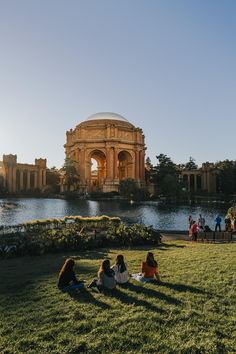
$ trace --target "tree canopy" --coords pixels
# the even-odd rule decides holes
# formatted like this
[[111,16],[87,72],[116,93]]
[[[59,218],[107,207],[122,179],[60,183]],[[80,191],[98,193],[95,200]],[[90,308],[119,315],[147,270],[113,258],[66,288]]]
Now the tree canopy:
[[190,156],[189,159],[189,160],[184,166],[185,169],[188,170],[196,170],[198,167],[196,163],[195,164],[195,160],[194,158]]
[[74,160],[66,158],[62,169],[65,173],[66,181],[67,187],[68,185],[68,189],[70,192],[70,187],[73,186],[76,190],[79,182],[79,175],[75,166],[76,162]]

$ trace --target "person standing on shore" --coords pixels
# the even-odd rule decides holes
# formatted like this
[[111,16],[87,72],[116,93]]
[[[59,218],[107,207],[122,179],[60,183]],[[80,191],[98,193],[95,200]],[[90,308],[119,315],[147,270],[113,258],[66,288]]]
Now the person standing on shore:
[[222,220],[220,216],[218,215],[215,220],[216,224],[215,226],[215,230],[216,232],[218,228],[221,233],[221,222]]
[[198,226],[196,222],[194,220],[193,223],[191,227],[192,239],[193,241],[197,241],[198,233]]
[[189,226],[189,228],[190,230],[193,223],[193,219],[191,215],[190,214],[188,220]]
[[198,224],[199,228],[203,230],[205,226],[205,221],[204,216],[203,218],[201,214],[199,214]]

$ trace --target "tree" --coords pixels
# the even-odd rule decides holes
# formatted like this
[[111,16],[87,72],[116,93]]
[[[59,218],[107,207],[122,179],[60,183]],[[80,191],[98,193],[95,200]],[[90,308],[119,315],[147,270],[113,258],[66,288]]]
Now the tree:
[[134,199],[133,198],[133,197],[136,193],[137,189],[137,185],[134,179],[130,178],[122,180],[121,179],[119,186],[120,195],[126,198]]
[[4,196],[5,195],[7,194],[7,191],[5,187],[4,186],[4,177],[0,175],[0,195]]
[[126,198],[133,200],[145,200],[149,198],[149,193],[147,189],[145,188],[139,188],[137,185],[137,184],[134,179],[130,178],[122,180],[121,179],[119,187],[120,195]]
[[195,164],[195,160],[194,158],[190,156],[189,159],[189,161],[184,165],[184,169],[189,170],[196,170],[198,167],[196,163]]
[[177,196],[179,192],[181,187],[179,179],[179,172],[176,165],[174,163],[168,156],[164,154],[161,154],[157,156],[156,157],[158,161],[157,165],[155,167],[156,173],[155,180],[159,194],[161,194],[167,197],[175,197]]
[[60,174],[56,167],[52,167],[51,169],[47,169],[46,174],[47,186],[49,186],[52,193],[59,193],[60,189]]
[[76,190],[78,186],[79,180],[79,175],[77,172],[75,165],[76,161],[66,158],[62,169],[65,173],[65,181],[68,187],[69,192],[71,190],[71,186],[73,186],[74,190]]
[[155,171],[151,162],[150,158],[148,157],[146,158],[145,167],[145,180],[147,184],[153,182],[153,175],[155,175]]
[[220,171],[219,174],[219,183],[220,191],[224,193],[225,194],[235,194],[236,192],[236,161],[224,160],[225,161],[218,162],[216,165]]

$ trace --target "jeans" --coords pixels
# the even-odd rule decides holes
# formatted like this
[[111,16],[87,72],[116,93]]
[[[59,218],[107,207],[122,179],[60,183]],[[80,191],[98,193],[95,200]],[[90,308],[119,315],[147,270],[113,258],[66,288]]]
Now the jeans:
[[146,278],[141,275],[139,273],[137,274],[132,274],[131,277],[132,278],[136,280],[144,283],[149,282],[151,282],[155,280],[154,278]]
[[72,284],[65,287],[59,287],[58,286],[59,290],[64,291],[68,291],[76,289],[80,289],[84,288],[84,283],[85,282],[81,281],[77,284]]

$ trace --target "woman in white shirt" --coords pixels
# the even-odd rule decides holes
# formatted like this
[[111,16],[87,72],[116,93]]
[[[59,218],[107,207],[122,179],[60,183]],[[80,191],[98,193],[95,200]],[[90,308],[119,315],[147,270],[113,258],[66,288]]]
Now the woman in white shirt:
[[115,273],[115,279],[118,284],[123,284],[128,282],[129,278],[128,268],[127,263],[124,262],[124,258],[123,255],[119,254],[121,255],[117,255],[116,260],[116,264],[112,266],[112,268]]

